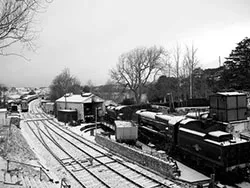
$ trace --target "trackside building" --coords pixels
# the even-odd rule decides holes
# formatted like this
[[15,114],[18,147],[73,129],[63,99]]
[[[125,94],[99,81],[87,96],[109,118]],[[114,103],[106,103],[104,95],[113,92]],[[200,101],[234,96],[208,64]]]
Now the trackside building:
[[74,94],[70,93],[72,94],[66,94],[62,97],[56,100],[56,115],[59,121],[68,122],[72,120],[79,120],[84,122],[93,120],[95,119],[95,115],[100,115],[100,112],[104,110],[104,104],[103,106],[104,101],[103,99],[91,93]]

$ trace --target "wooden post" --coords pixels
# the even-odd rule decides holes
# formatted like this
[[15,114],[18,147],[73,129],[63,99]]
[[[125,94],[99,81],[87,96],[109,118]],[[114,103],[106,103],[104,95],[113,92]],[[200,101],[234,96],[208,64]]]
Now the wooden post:
[[7,160],[7,173],[9,170],[9,160]]

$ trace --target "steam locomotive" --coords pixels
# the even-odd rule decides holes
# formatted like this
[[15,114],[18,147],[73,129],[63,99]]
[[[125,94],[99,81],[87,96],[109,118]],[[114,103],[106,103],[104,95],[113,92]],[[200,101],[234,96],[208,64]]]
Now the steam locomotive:
[[186,116],[179,116],[159,113],[142,110],[135,112],[138,116],[138,123],[139,127],[146,129],[150,132],[153,137],[165,136],[166,146],[170,154],[177,156],[181,160],[187,162],[193,166],[202,170],[209,174],[214,173],[218,176],[225,177],[230,173],[234,173],[234,177],[244,171],[238,169],[248,168],[250,161],[250,142],[248,139],[233,137],[233,135],[227,132],[225,127],[209,118],[200,119],[190,118]]
[[168,154],[201,171],[208,175],[215,173],[219,179],[228,178],[228,174],[230,174],[231,179],[237,178],[243,174],[250,165],[250,141],[246,138],[235,137],[226,130],[226,127],[209,117],[209,113],[205,112],[201,114],[199,118],[195,118],[191,116],[169,114],[163,113],[149,105],[141,111],[139,106],[135,107],[128,106],[108,107],[106,116],[111,122],[117,119],[124,120],[133,120],[138,124],[139,138],[142,140],[146,138],[145,142],[150,142],[154,141],[160,145],[161,149],[165,150]]

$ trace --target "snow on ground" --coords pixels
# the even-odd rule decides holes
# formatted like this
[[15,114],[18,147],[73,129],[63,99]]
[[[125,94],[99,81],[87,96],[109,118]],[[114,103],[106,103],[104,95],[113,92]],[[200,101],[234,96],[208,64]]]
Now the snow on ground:
[[210,178],[196,171],[181,163],[177,161],[176,161],[178,166],[181,171],[181,176],[179,178],[180,180],[184,180],[190,182],[202,181],[209,180]]
[[[80,130],[81,128],[89,124],[82,124],[78,126],[67,126],[65,127],[71,130],[77,134],[93,142],[95,142],[95,136],[93,135],[91,135],[91,131],[89,131],[85,132]],[[102,130],[103,129],[96,129],[98,130],[94,130],[94,132],[100,133]]]
[[[25,138],[32,150],[35,154],[37,158],[36,162],[37,163],[33,165],[35,165],[42,166],[47,169],[48,169],[47,165],[46,164],[46,160],[47,162],[48,158],[44,158],[41,151],[43,151],[41,147],[42,147],[39,142],[38,143],[35,137],[34,137],[32,132],[29,129],[27,125],[27,124],[22,121],[21,120],[20,125],[22,134],[24,138]],[[51,171],[50,173],[54,178],[58,179]],[[39,147],[39,151],[38,149]]]
[[246,182],[241,183],[236,185],[239,186],[241,188],[250,188],[250,183]]

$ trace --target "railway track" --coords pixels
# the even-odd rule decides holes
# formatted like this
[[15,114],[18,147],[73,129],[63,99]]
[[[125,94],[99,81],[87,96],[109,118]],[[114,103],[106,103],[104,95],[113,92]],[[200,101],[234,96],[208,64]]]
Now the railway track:
[[[26,122],[33,133],[44,146],[54,157],[72,176],[79,184],[82,187],[183,187],[171,181],[152,173],[137,167],[133,164],[126,161],[116,156],[114,156],[98,145],[86,139],[85,139],[74,133],[61,127],[58,123],[50,119],[46,114],[39,112],[38,108],[33,105],[37,105],[37,103],[33,103],[31,110],[34,113],[25,115],[31,120]],[[66,152],[65,148],[70,148]],[[51,145],[53,145],[53,150],[52,152]],[[37,121],[34,119],[40,119],[41,119]]]

